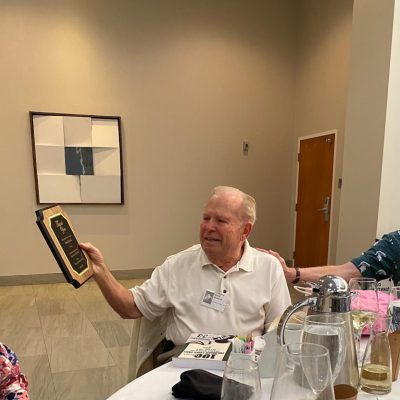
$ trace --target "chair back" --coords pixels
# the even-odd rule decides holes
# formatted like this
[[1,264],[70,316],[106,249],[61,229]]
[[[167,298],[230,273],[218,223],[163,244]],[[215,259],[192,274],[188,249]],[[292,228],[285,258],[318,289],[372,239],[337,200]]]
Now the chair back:
[[135,320],[133,326],[130,349],[128,371],[128,383],[136,378],[154,368],[153,356],[153,352],[165,337],[165,331],[163,327],[163,318],[159,317],[152,321],[142,317]]

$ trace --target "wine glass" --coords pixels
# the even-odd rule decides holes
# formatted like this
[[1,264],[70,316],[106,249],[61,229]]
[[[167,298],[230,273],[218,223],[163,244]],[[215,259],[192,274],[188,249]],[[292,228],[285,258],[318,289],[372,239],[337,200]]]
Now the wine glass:
[[346,354],[345,337],[345,322],[343,318],[332,313],[322,313],[324,314],[307,315],[304,320],[302,337],[301,342],[306,343],[314,343],[325,347],[329,350],[333,382],[336,379],[344,363]]
[[323,346],[311,343],[291,343],[282,347],[276,370],[272,388],[270,400],[280,400],[284,399],[297,400],[314,400],[323,392],[325,400],[332,400],[334,399],[329,350]]
[[244,355],[236,354],[232,354],[226,363],[223,376],[221,395],[221,400],[240,400],[244,399],[249,400],[260,400],[261,396],[261,382],[257,363]]
[[360,351],[360,344],[362,331],[365,326],[369,325],[370,331],[374,321],[379,313],[379,307],[377,285],[376,279],[372,278],[359,277],[350,279],[349,285],[349,289],[352,293],[351,306],[351,313],[353,322],[353,326],[355,334],[357,356],[359,365],[363,359]]

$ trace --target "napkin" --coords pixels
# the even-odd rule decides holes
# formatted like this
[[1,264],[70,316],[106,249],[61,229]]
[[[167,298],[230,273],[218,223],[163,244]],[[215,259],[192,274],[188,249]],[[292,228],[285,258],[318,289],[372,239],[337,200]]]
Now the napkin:
[[[223,378],[221,377],[200,369],[193,369],[183,372],[180,377],[182,379],[172,387],[172,394],[176,397],[182,399],[205,400],[221,400],[221,391]],[[231,398],[250,399],[253,393],[253,388],[250,386],[228,378],[226,384],[224,387],[226,398]]]
[[[352,309],[368,309],[372,310],[376,309],[376,300],[378,296],[378,314],[381,316],[385,316],[387,312],[390,300],[390,296],[386,293],[378,290],[378,295],[376,298],[376,293],[372,290],[358,290],[358,297],[359,301],[357,305],[352,305]],[[370,327],[368,323],[363,329],[362,332],[363,335],[369,335],[370,331]],[[380,328],[384,329],[386,327],[382,326]]]
[[222,377],[216,375],[201,369],[192,369],[182,373],[180,377],[180,381],[172,387],[172,393],[175,397],[183,399],[206,400],[220,400],[221,396]]

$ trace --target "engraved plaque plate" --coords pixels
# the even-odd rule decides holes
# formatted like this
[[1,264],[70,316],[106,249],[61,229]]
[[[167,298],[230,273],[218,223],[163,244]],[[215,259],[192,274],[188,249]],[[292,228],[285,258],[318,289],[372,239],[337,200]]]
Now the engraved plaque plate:
[[66,213],[59,205],[37,210],[36,213],[37,218],[36,222],[43,235],[68,283],[72,284],[77,289],[90,278],[93,274],[90,260],[80,248],[73,228],[70,219]]

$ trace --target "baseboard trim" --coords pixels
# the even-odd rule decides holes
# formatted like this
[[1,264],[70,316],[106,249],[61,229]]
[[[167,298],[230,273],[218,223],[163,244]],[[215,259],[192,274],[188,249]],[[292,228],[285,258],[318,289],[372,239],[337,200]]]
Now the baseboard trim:
[[118,279],[145,279],[150,278],[151,275],[154,270],[154,268],[149,268],[151,269],[144,269],[124,270],[118,270],[112,271],[112,274]]
[[[0,276],[0,286],[28,285],[62,283],[66,281],[62,273],[51,273],[49,274],[23,275],[5,276]],[[111,271],[114,276],[118,279],[146,279],[150,277],[154,269],[135,269],[131,270],[119,270]]]

